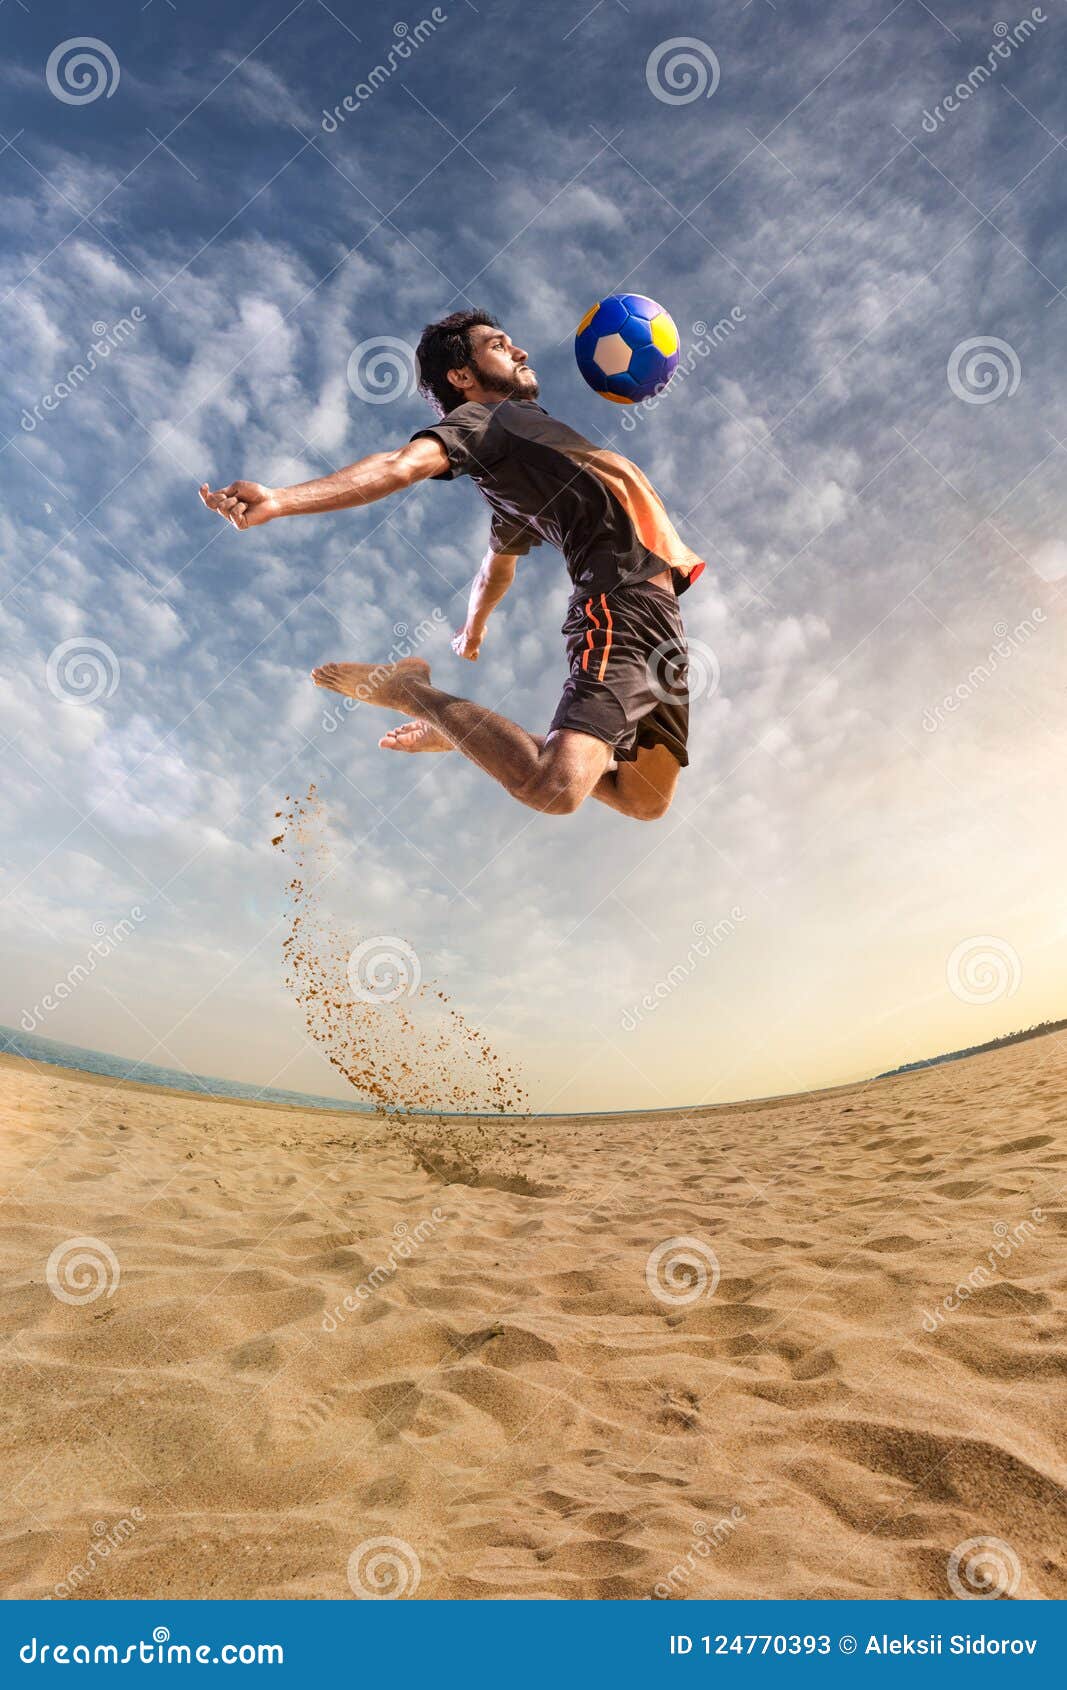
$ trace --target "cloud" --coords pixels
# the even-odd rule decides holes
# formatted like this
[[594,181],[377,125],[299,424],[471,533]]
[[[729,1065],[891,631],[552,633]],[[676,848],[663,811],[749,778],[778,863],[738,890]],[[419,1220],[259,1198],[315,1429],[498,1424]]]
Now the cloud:
[[235,101],[241,113],[255,122],[275,127],[280,121],[306,127],[307,115],[302,105],[293,95],[283,78],[262,59],[224,51],[219,56],[220,64],[233,67],[233,74],[226,83],[226,97]]

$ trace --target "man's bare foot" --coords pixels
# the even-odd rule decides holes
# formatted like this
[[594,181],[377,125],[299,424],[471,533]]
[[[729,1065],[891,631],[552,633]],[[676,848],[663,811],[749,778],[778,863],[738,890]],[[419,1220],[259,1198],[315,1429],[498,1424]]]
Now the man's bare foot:
[[429,682],[430,666],[423,658],[407,657],[395,663],[328,663],[314,669],[310,675],[317,686],[369,703],[406,712],[412,709],[412,701],[408,695],[408,686],[412,681]]
[[416,718],[390,730],[379,742],[379,748],[409,753],[446,752],[454,749],[453,743],[438,729],[430,723]]

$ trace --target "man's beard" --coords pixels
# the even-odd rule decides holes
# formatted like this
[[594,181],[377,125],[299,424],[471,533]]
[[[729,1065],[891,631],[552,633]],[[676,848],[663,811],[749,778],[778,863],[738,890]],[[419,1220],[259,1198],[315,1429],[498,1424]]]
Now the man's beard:
[[[513,378],[501,377],[485,372],[476,367],[479,383],[485,390],[510,398],[525,398],[538,399],[540,391],[539,384],[536,378],[519,383]],[[533,372],[524,367],[528,375],[532,376]]]

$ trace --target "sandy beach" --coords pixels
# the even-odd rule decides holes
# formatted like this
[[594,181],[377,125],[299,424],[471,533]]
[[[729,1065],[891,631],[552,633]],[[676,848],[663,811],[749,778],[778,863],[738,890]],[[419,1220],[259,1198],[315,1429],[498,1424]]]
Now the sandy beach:
[[1065,1596],[1067,1038],[1060,1034],[958,1063],[830,1092],[686,1113],[424,1124],[408,1136],[375,1118],[210,1100],[1,1058],[3,1335],[0,1386],[3,1590],[7,1597],[346,1597],[397,1590],[421,1598],[952,1597],[991,1560],[1007,1596]]

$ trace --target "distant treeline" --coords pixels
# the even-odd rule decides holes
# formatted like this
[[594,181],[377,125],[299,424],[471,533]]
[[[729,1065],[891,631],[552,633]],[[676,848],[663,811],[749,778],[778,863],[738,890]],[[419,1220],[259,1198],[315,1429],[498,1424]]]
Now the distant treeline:
[[1067,1029],[1067,1018],[1055,1021],[1045,1021],[989,1041],[985,1043],[905,1064],[877,1076],[883,1078],[969,1057],[998,1049],[1007,1046]]

